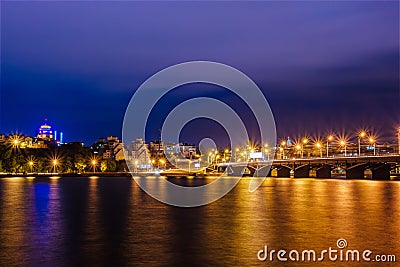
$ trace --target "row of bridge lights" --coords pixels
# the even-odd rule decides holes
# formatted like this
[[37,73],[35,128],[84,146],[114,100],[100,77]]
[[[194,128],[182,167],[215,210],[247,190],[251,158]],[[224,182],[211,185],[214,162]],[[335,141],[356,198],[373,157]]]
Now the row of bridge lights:
[[[361,131],[358,135],[358,155],[361,155],[361,140],[366,139],[370,145],[374,150],[374,155],[376,155],[376,144],[377,138],[372,135],[368,135],[366,131]],[[301,156],[303,159],[304,147],[310,142],[309,138],[304,137],[301,141],[294,145],[294,148],[298,151],[300,151]],[[339,137],[337,143],[340,145],[338,146],[344,150],[344,155],[347,156],[347,152],[348,140],[343,137]],[[326,157],[329,157],[329,144],[333,142],[336,136],[332,134],[327,136],[326,141]],[[314,141],[314,145],[320,152],[320,157],[323,157],[323,144],[321,140]],[[279,148],[283,156],[284,150],[285,145],[286,147],[286,141],[282,141]],[[400,128],[399,133],[400,135]]]
[[[344,156],[347,156],[347,150],[349,142],[348,139],[342,136],[338,136],[331,134],[326,137],[325,144],[323,140],[317,139],[313,142],[314,147],[319,150],[321,158],[324,154],[329,158],[329,150],[332,144],[335,140],[342,150],[343,148]],[[365,130],[361,130],[357,135],[358,147],[358,155],[361,155],[361,149],[363,140],[367,141],[370,146],[373,147],[373,154],[376,155],[376,151],[377,137],[369,133]],[[301,158],[305,157],[304,156],[304,149],[306,145],[310,144],[312,141],[309,137],[304,137],[293,145],[293,148],[299,153]],[[242,152],[239,148],[236,147],[234,157],[236,162],[240,156],[244,157],[249,156],[245,148]],[[287,144],[285,140],[280,142],[278,149],[280,154],[281,158],[284,158],[285,148]],[[270,158],[270,149],[268,144],[264,144],[264,154],[266,154],[268,161]],[[398,152],[400,155],[400,126],[397,130],[398,140]],[[253,153],[256,149],[250,146],[248,150]],[[325,148],[325,153],[323,151]]]

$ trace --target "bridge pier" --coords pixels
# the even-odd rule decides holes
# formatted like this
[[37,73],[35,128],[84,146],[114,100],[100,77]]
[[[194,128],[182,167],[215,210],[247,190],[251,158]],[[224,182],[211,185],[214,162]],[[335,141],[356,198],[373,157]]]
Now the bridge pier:
[[323,165],[316,169],[316,177],[319,178],[331,178],[332,165]]
[[279,166],[277,169],[277,177],[285,177],[290,178],[290,173],[291,169],[289,167],[283,166]]
[[346,169],[346,178],[349,179],[364,179],[364,172],[366,168],[366,164],[362,163],[363,164],[352,165],[354,166],[348,166]]
[[271,169],[272,171],[271,165],[268,165],[257,169],[256,171],[255,169],[255,173],[254,176],[257,177],[271,177]]
[[308,178],[310,175],[310,165],[308,164],[306,165],[302,165],[294,169],[294,178]]
[[227,165],[226,171],[228,176],[242,176],[243,171],[246,169],[246,166],[233,166],[229,165],[228,167]]
[[371,166],[372,175],[372,179],[377,180],[390,180],[390,172],[391,168],[390,164],[385,164],[379,164],[372,167]]

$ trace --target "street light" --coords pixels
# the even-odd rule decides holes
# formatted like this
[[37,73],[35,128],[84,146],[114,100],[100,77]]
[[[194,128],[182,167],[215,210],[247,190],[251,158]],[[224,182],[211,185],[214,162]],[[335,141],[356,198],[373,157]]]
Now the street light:
[[322,157],[322,146],[321,141],[320,143],[319,141],[315,143],[315,145],[317,148],[318,150],[319,148],[320,154],[321,159]]
[[295,146],[296,150],[298,150],[300,153],[302,158],[302,146],[298,144]]
[[[211,152],[209,152],[207,160],[208,164],[212,163],[212,157],[213,153]],[[210,159],[211,157],[211,161],[210,163]]]
[[228,151],[230,150],[226,149],[224,151],[224,159],[228,153],[230,152]]
[[270,159],[269,149],[267,148],[265,148],[265,154],[267,154],[267,160],[271,160]]
[[95,173],[96,172],[96,168],[97,162],[94,158],[91,162],[91,163],[93,167],[93,172]]
[[371,146],[373,146],[374,150],[374,157],[376,154],[376,138],[372,136],[370,136],[368,140]]
[[166,160],[160,159],[158,163],[158,168],[161,168],[159,166],[160,162],[162,165],[162,167],[163,165],[165,170],[165,161]]
[[235,162],[237,162],[237,153],[239,152],[239,148],[236,148],[235,151]]
[[9,140],[10,144],[11,144],[12,148],[19,148],[19,147],[21,143],[21,138],[22,140],[21,136],[20,136],[17,134],[13,135],[12,135]]
[[361,156],[361,140],[363,137],[364,139],[366,135],[366,131],[362,130],[358,135],[358,155]]
[[34,163],[32,160],[28,162],[28,163],[30,167],[31,173],[33,172],[33,167]]
[[341,139],[339,143],[341,147],[344,147],[345,158],[347,155],[347,144],[346,140],[342,139]]
[[53,159],[52,164],[53,162],[54,172],[55,174],[56,172],[56,167],[58,164],[58,163],[57,159]]
[[400,127],[399,127],[397,132],[398,138],[398,154],[400,154]]
[[301,148],[301,158],[303,158],[304,154],[304,146],[308,143],[308,139],[306,137],[302,139]]
[[326,156],[329,157],[329,142],[333,141],[334,137],[333,135],[329,135],[327,138],[326,152]]
[[284,148],[286,144],[287,143],[283,140],[284,141],[281,141],[280,145],[281,145],[280,149],[279,149],[281,153],[281,159],[284,159]]

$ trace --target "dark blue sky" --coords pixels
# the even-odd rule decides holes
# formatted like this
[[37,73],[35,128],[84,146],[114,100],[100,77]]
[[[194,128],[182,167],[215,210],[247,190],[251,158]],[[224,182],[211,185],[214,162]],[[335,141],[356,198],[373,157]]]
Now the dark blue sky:
[[[204,3],[162,2],[132,2],[128,1],[110,2],[1,2],[1,86],[0,133],[22,132],[32,136],[45,117],[64,134],[67,141],[82,140],[89,143],[102,136],[113,135],[120,136],[124,111],[135,89],[155,72],[174,64],[195,60],[209,60],[228,64],[244,72],[260,86],[269,102],[274,113],[279,136],[301,133],[323,133],[332,129],[348,129],[349,134],[363,126],[372,126],[382,136],[391,135],[400,121],[399,70],[399,2],[345,1],[330,2],[320,1],[300,2],[288,1],[266,2],[208,2]],[[170,96],[171,103],[197,94],[190,86]],[[229,98],[224,92],[203,92],[220,99]],[[186,138],[190,139],[190,129],[186,133]]]

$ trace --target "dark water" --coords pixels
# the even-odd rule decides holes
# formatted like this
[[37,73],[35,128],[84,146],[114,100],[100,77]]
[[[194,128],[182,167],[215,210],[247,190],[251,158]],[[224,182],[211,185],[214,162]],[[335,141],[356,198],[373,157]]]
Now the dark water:
[[[285,264],[277,260],[261,262],[257,259],[257,252],[266,245],[271,249],[302,250],[307,249],[322,250],[331,247],[336,248],[336,241],[340,238],[346,238],[349,249],[372,250],[374,254],[395,254],[400,263],[400,183],[383,181],[359,181],[303,179],[269,179],[254,193],[248,193],[248,179],[242,180],[234,190],[220,200],[209,205],[197,208],[177,208],[160,203],[143,193],[132,179],[122,178],[65,178],[44,180],[20,178],[0,179],[0,266],[7,266],[177,266],[322,266],[331,265],[348,266],[348,263],[332,262],[327,259],[319,263],[289,262]],[[364,263],[352,264],[356,266],[389,266],[389,263]],[[157,184],[157,178],[150,181]]]

